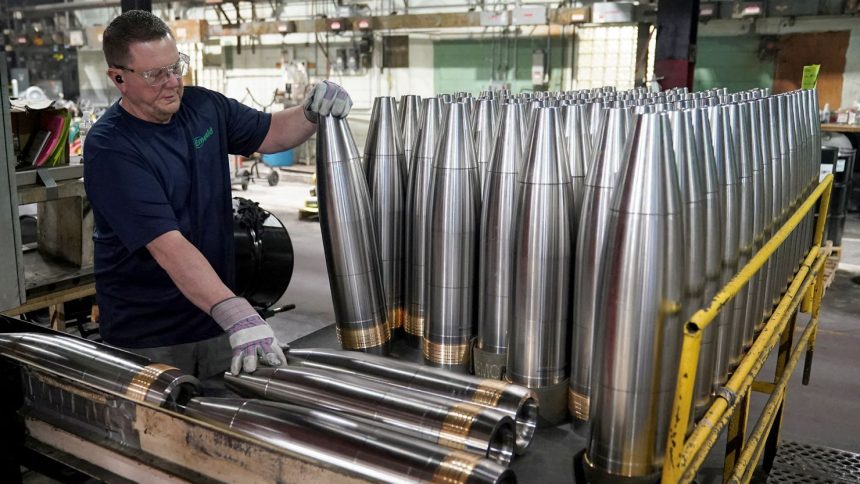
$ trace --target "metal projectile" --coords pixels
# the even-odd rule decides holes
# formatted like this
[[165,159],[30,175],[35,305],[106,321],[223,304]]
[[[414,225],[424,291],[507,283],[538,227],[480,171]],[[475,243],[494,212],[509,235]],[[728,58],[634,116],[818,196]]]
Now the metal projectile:
[[564,120],[564,129],[565,143],[570,168],[571,182],[574,204],[573,212],[575,224],[578,224],[584,196],[586,175],[593,162],[592,137],[589,131],[587,106],[579,104],[569,104],[561,108]]
[[479,180],[482,195],[483,195],[488,167],[493,154],[495,139],[495,130],[497,115],[493,101],[487,98],[483,98],[477,101],[477,107],[473,114],[472,125],[472,133],[476,151]]
[[480,195],[477,168],[466,103],[451,103],[437,145],[434,157],[428,207],[430,220],[427,236],[427,302],[424,335],[423,356],[427,364],[465,372],[469,366],[469,343],[477,317],[477,277],[480,209]]
[[599,133],[599,128],[603,118],[606,114],[605,110],[600,102],[591,102],[587,104],[588,112],[589,132],[591,135],[592,145],[596,145],[598,141],[597,137]]
[[[708,233],[708,220],[706,202],[707,193],[704,161],[700,159],[694,128],[694,112],[689,110],[679,111],[671,111],[666,115],[671,124],[671,136],[682,204],[684,245],[686,249],[685,267],[684,300],[681,316],[683,322],[689,321],[694,313],[708,304],[704,296],[707,268],[707,240],[713,236]],[[709,376],[713,374],[713,351],[715,344],[712,331],[703,335],[697,374],[707,376],[697,378],[694,399],[696,404],[707,404],[711,394],[711,386]],[[719,254],[710,254],[715,256],[719,261]]]
[[[693,113],[693,139],[704,178],[705,234],[705,284],[703,290],[703,307],[709,305],[721,288],[723,244],[723,232],[721,210],[721,188],[718,167],[715,159],[711,125],[706,108],[694,108]],[[718,339],[718,326],[715,322],[706,328],[702,337],[702,346],[699,359],[694,397],[694,414],[697,419],[703,415],[710,404],[712,395],[716,388],[712,382],[717,363]]]
[[[734,145],[734,154],[737,160],[740,201],[738,264],[736,272],[745,266],[749,261],[752,255],[754,241],[755,221],[758,215],[754,212],[755,204],[755,194],[753,178],[753,167],[750,125],[744,104],[739,103],[726,104],[730,129],[726,138],[731,138]],[[747,309],[749,303],[750,289],[754,284],[754,278],[735,296],[734,314],[732,324],[732,334],[729,351],[729,370],[733,370],[738,364],[743,354]]]
[[569,166],[563,140],[564,133],[559,108],[547,107],[537,110],[527,146],[524,164],[519,175],[519,192],[515,216],[514,318],[509,333],[509,346],[506,376],[509,381],[533,389],[539,395],[541,421],[553,425],[563,421],[567,413],[567,389],[569,385],[569,341],[570,291],[573,269],[575,227]]
[[[760,149],[760,140],[755,137],[758,133],[756,120],[753,112],[754,104],[748,101],[739,104],[739,111],[742,118],[742,125],[747,135],[748,146],[742,144],[741,148],[749,151],[746,157],[742,156],[741,160],[749,165],[751,184],[751,204],[749,209],[752,222],[752,236],[749,242],[749,258],[747,262],[756,254],[763,244],[764,216],[766,208],[764,204],[764,193],[763,162]],[[744,308],[744,312],[741,339],[741,350],[744,354],[752,345],[755,327],[759,322],[759,316],[762,311],[759,297],[760,287],[763,283],[763,271],[758,271],[749,281],[745,289],[747,302]],[[742,179],[746,173],[742,167]]]
[[595,160],[586,178],[585,191],[578,229],[574,267],[573,300],[573,321],[571,343],[571,374],[568,405],[576,433],[586,436],[588,430],[586,424],[589,419],[589,404],[591,392],[591,375],[594,338],[598,306],[600,266],[607,246],[607,234],[613,195],[629,138],[628,115],[626,108],[608,109],[605,120],[599,131],[598,143],[595,147]]
[[[708,108],[711,123],[713,150],[720,183],[720,207],[723,245],[722,247],[720,288],[724,287],[734,276],[738,269],[740,230],[740,197],[738,169],[727,106],[717,105]],[[738,302],[734,299],[725,305],[716,322],[717,328],[716,340],[717,346],[713,382],[715,387],[721,386],[727,381],[729,370],[729,361],[731,356],[732,326],[734,319],[734,309]]]
[[534,124],[536,120],[536,114],[538,109],[543,106],[543,101],[538,98],[531,98],[527,103],[526,107],[525,107],[527,115],[526,132],[525,130],[524,135],[527,139],[530,135]]
[[591,429],[584,461],[594,472],[607,477],[638,477],[651,476],[660,470],[664,453],[677,374],[683,324],[680,315],[683,298],[685,249],[683,238],[682,206],[675,167],[669,158],[672,148],[664,143],[672,137],[665,135],[661,113],[635,115],[629,158],[620,178],[614,198],[608,238],[611,244],[602,266],[600,308],[595,345],[595,363],[592,381]]
[[392,332],[402,328],[405,310],[404,299],[404,241],[406,198],[406,167],[394,97],[377,97],[374,101],[373,112],[366,142],[364,157],[371,210],[378,246],[385,304],[388,312],[387,321]]
[[200,386],[197,379],[171,366],[151,361],[144,357],[80,338],[63,335],[32,333],[0,333],[0,355],[27,365],[109,392],[121,395],[130,400],[145,402],[178,411],[190,399],[200,393]]
[[502,483],[515,481],[512,472],[496,462],[465,451],[454,450],[415,439],[368,421],[282,403],[232,398],[195,398],[187,405],[186,414],[192,418],[208,422],[257,439],[306,459],[322,463],[349,476],[356,475],[368,481],[399,482],[413,481],[426,482],[459,482]]
[[[225,381],[228,388],[243,396],[286,403],[363,418],[418,439],[452,448],[474,452],[505,465],[510,465],[514,449],[514,420],[497,410],[466,403],[454,403],[427,394],[421,395],[348,374],[313,368],[289,367],[238,375],[225,374]],[[450,425],[455,420],[462,425]]]
[[301,349],[291,348],[286,354],[290,365],[298,365],[347,373],[378,381],[414,392],[430,394],[456,402],[465,402],[497,409],[514,419],[516,423],[516,453],[522,453],[532,440],[537,423],[538,403],[535,393],[524,387],[492,379],[483,379],[467,375],[457,374],[404,361],[365,354],[327,349]]
[[423,100],[420,127],[413,154],[412,168],[409,172],[406,205],[406,271],[405,275],[406,293],[406,312],[404,326],[407,341],[414,347],[418,347],[423,337],[426,305],[426,277],[425,268],[427,264],[427,230],[429,222],[429,190],[432,173],[432,165],[441,119],[441,103],[436,97]]
[[[772,96],[764,99],[766,110],[762,110],[763,131],[767,136],[771,160],[770,164],[772,173],[768,180],[770,189],[771,199],[773,233],[779,230],[784,223],[785,207],[783,200],[783,191],[781,153],[779,134],[780,125],[777,119],[778,111],[778,99]],[[770,299],[764,317],[769,318],[772,313],[772,308],[778,304],[782,290],[782,269],[786,255],[784,243],[777,250],[772,258],[770,266],[768,282]]]
[[321,231],[334,308],[338,339],[344,349],[367,351],[387,354],[391,333],[388,324],[381,279],[379,255],[370,204],[370,199],[358,151],[347,123],[344,119],[327,116],[319,119],[317,138],[317,190]]
[[[801,202],[802,195],[801,190],[801,175],[799,171],[799,140],[800,136],[795,107],[789,94],[779,96],[784,99],[785,106],[783,110],[784,115],[783,119],[787,145],[783,150],[786,156],[785,162],[788,174],[789,198],[789,216],[795,213]],[[786,279],[786,286],[789,284],[800,263],[800,249],[801,241],[800,228],[794,230],[790,238],[790,248],[791,254],[789,258]]]
[[[772,201],[771,186],[772,171],[769,136],[767,122],[764,116],[770,116],[765,99],[757,99],[749,102],[752,125],[752,135],[754,151],[754,182],[760,191],[761,223],[756,243],[757,253],[771,237],[773,233]],[[748,330],[752,339],[755,333],[763,326],[772,307],[770,289],[771,280],[770,273],[774,258],[773,256],[760,268],[756,300],[756,307],[752,309],[754,313],[749,318],[753,324]]]
[[399,123],[403,145],[404,158],[406,163],[406,171],[404,171],[404,179],[411,170],[413,161],[412,154],[417,139],[420,126],[419,121],[420,121],[422,101],[420,96],[414,95],[405,95],[400,98],[399,117]]
[[524,113],[521,104],[511,101],[503,104],[500,123],[486,179],[480,224],[479,300],[477,344],[473,351],[475,375],[486,378],[501,378],[506,363],[508,344],[508,333],[513,315],[514,219],[518,189],[517,177],[522,164],[523,136],[520,130]]

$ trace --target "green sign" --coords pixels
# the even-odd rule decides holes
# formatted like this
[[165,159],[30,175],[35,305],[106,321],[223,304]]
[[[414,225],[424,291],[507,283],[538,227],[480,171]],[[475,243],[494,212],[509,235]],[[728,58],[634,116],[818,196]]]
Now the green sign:
[[801,89],[812,89],[816,87],[820,68],[820,65],[816,64],[804,66],[802,80],[801,85]]

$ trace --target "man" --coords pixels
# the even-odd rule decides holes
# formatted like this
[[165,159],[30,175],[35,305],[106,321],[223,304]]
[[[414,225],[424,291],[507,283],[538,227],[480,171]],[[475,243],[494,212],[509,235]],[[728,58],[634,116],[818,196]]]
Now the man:
[[188,57],[179,52],[167,24],[147,11],[129,11],[114,19],[104,32],[102,43],[109,77],[121,94],[121,99],[107,110],[88,134],[84,150],[85,186],[94,214],[95,278],[101,315],[100,330],[104,341],[177,367],[204,380],[218,376],[229,366],[232,374],[255,371],[258,360],[275,367],[287,362],[271,329],[244,298],[236,297],[230,288],[234,280],[231,187],[228,154],[275,153],[295,147],[313,135],[318,115],[347,116],[352,103],[345,90],[327,80],[315,86],[304,104],[270,115],[247,107],[220,94],[199,87],[183,87],[182,76],[188,72]]

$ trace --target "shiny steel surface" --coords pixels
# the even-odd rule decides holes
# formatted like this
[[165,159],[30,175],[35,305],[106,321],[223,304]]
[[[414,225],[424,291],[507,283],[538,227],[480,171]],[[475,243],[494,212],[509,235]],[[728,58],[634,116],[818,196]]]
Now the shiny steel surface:
[[495,133],[495,129],[497,117],[496,107],[492,100],[487,98],[484,98],[477,101],[476,109],[474,112],[472,122],[472,133],[476,151],[480,188],[483,196],[488,167],[492,158],[494,153]]
[[[569,347],[570,287],[573,270],[574,242],[574,217],[569,165],[564,148],[563,128],[559,108],[538,108],[527,146],[524,164],[519,176],[519,194],[515,216],[514,320],[509,335],[507,377],[510,381],[531,388],[547,387],[566,383],[569,376]],[[566,402],[542,402],[542,409],[558,403],[562,409],[567,407]],[[566,393],[559,393],[559,398],[566,400]]]
[[682,322],[680,315],[683,300],[685,248],[683,238],[683,212],[675,166],[667,157],[670,152],[661,114],[642,114],[634,117],[630,154],[614,196],[608,239],[612,242],[602,266],[600,307],[595,344],[595,363],[592,379],[591,429],[586,452],[586,463],[612,476],[637,477],[651,475],[660,469],[664,453],[680,352]]
[[591,392],[591,375],[593,344],[598,308],[600,267],[607,244],[607,234],[612,200],[622,162],[626,157],[625,150],[629,136],[627,108],[614,108],[608,110],[595,147],[595,160],[586,178],[584,198],[577,235],[573,290],[573,320],[571,344],[571,374],[569,396],[569,410],[574,419],[574,428],[583,433],[587,431],[583,424],[589,419],[589,400]]
[[406,271],[404,279],[406,294],[406,315],[404,323],[405,332],[413,345],[417,345],[423,337],[426,302],[426,276],[425,269],[427,262],[427,228],[429,223],[428,208],[433,159],[441,118],[441,103],[436,97],[423,100],[420,126],[413,154],[413,158],[408,178],[406,204],[406,236],[405,240],[406,260]]
[[413,160],[412,153],[416,143],[420,126],[420,114],[422,103],[421,97],[416,95],[405,95],[400,98],[398,116],[399,126],[401,130],[401,137],[403,141],[403,146],[404,158],[406,165],[406,169],[403,173],[405,178],[411,169]]
[[[733,141],[737,161],[740,198],[739,238],[738,265],[735,273],[748,263],[753,253],[755,222],[755,196],[753,178],[753,168],[751,138],[749,118],[746,113],[745,105],[736,103],[726,105],[730,127],[729,134]],[[729,351],[729,369],[733,369],[740,361],[743,351],[747,309],[751,287],[755,278],[752,278],[746,288],[735,297],[734,314],[732,324],[732,332]]]
[[321,231],[335,314],[338,338],[344,348],[349,349],[387,353],[391,334],[387,319],[378,252],[369,195],[358,151],[346,120],[327,116],[319,120],[317,139],[317,188]]
[[[779,168],[781,193],[781,211],[780,224],[784,224],[790,215],[792,194],[792,188],[790,182],[790,170],[788,150],[788,128],[785,96],[774,96],[775,101],[772,105],[772,118],[774,122],[774,144],[779,156],[775,160]],[[780,265],[777,280],[778,292],[783,293],[788,288],[788,279],[793,262],[794,253],[791,241],[793,236],[789,236],[784,245],[784,255],[780,259]]]
[[514,449],[514,421],[508,416],[494,409],[463,402],[454,403],[431,395],[412,392],[341,372],[310,368],[291,367],[272,369],[261,369],[253,374],[224,375],[227,387],[243,396],[299,405],[304,407],[365,418],[416,438],[455,449],[475,452],[505,465],[510,464]]
[[589,130],[587,106],[583,105],[569,105],[562,107],[562,114],[564,122],[564,133],[567,155],[569,163],[571,179],[571,187],[574,205],[573,209],[574,223],[577,224],[582,208],[585,189],[585,180],[588,168],[592,166],[593,162],[592,136]]
[[[708,108],[711,127],[715,163],[718,171],[720,186],[720,203],[721,225],[723,227],[720,288],[726,285],[738,270],[740,232],[740,195],[738,169],[727,106],[717,105]],[[734,317],[734,308],[738,304],[736,298],[727,303],[721,312],[717,322],[716,339],[717,346],[715,368],[713,380],[715,387],[720,386],[727,380],[729,369],[729,360],[731,356],[732,328]]]
[[517,453],[521,453],[532,441],[537,421],[538,402],[533,392],[524,387],[496,380],[483,379],[393,359],[367,354],[327,349],[301,349],[291,348],[286,354],[290,365],[298,365],[347,373],[423,394],[432,394],[456,402],[466,402],[497,409],[514,419],[516,423],[516,443]]
[[492,483],[515,482],[514,475],[502,465],[468,452],[454,450],[415,439],[383,427],[373,422],[283,403],[229,398],[196,398],[189,403],[186,413],[190,417],[224,427],[241,434],[245,434],[309,460],[339,469],[349,475],[358,475],[371,481],[386,482],[401,482]]
[[[771,160],[770,164],[772,173],[768,179],[770,188],[773,230],[775,232],[781,227],[784,222],[783,186],[782,179],[781,149],[779,139],[780,124],[777,119],[778,111],[778,99],[772,96],[764,99],[767,109],[762,111],[762,121],[767,126],[763,130],[767,135]],[[767,308],[771,308],[777,304],[781,294],[782,286],[781,271],[784,264],[784,260],[787,256],[784,246],[781,246],[774,255],[771,261],[768,280],[769,292],[771,299],[768,304]],[[769,317],[772,311],[768,309],[765,313],[765,318]]]
[[[705,278],[703,290],[703,307],[707,306],[721,288],[723,243],[723,232],[721,208],[721,188],[718,168],[714,154],[711,125],[705,108],[694,108],[693,113],[693,132],[697,155],[702,171],[704,183],[704,225],[705,243],[704,268]],[[710,402],[714,388],[713,377],[717,363],[718,339],[717,324],[707,326],[703,334],[695,388],[694,411],[697,418],[702,416]]]
[[[757,246],[759,251],[772,236],[775,230],[774,225],[772,191],[771,181],[773,177],[772,157],[770,150],[770,137],[768,120],[770,113],[766,100],[760,98],[752,102],[753,140],[757,150],[756,156],[761,160],[761,173],[762,213],[763,221],[761,231],[761,240]],[[772,297],[771,290],[772,278],[771,273],[775,258],[771,257],[760,271],[759,287],[757,298],[757,314],[750,318],[755,322],[752,329],[754,334],[758,332],[764,324],[772,309]]]
[[146,358],[83,339],[69,336],[33,333],[0,333],[0,355],[11,359],[99,389],[122,395],[131,400],[144,401],[175,411],[200,392],[199,382],[195,377],[185,374],[178,369],[158,362],[151,362]]
[[[740,111],[748,138],[749,144],[747,148],[749,151],[747,159],[751,173],[751,191],[752,195],[750,212],[753,224],[749,253],[750,258],[760,249],[763,244],[764,216],[766,208],[763,201],[764,195],[763,162],[760,149],[760,140],[755,136],[760,135],[757,128],[758,124],[753,110],[756,105],[752,102],[745,102],[740,104]],[[747,303],[744,309],[743,323],[741,338],[742,351],[744,352],[752,345],[755,327],[759,322],[759,316],[762,311],[759,296],[763,273],[760,271],[752,277],[746,287]]]
[[523,114],[522,106],[514,101],[503,104],[498,134],[494,146],[485,184],[480,227],[479,302],[478,348],[486,352],[502,355],[507,353],[507,336],[513,309],[514,219],[518,189],[517,178],[522,163],[523,134],[520,130]]
[[[596,145],[598,141],[599,128],[603,118],[606,114],[599,102],[591,102],[586,104],[588,111],[589,132],[592,139],[592,145]],[[586,168],[590,170],[590,166]]]
[[[708,222],[706,202],[706,194],[705,161],[700,158],[693,124],[695,112],[689,110],[681,111],[671,111],[665,116],[671,124],[671,137],[675,164],[678,176],[678,184],[682,204],[684,245],[686,249],[685,268],[684,299],[681,317],[682,322],[689,321],[695,312],[707,305],[704,295],[707,269],[707,240],[713,236],[708,233]],[[713,352],[715,345],[712,332],[703,334],[700,352],[698,375],[712,375],[714,370]],[[703,407],[709,402],[711,393],[710,378],[697,378],[695,401]],[[720,255],[712,253],[718,262]],[[719,216],[712,215],[713,220]]]
[[428,232],[427,301],[423,349],[425,362],[431,365],[467,371],[469,363],[469,343],[477,317],[478,254],[480,207],[480,194],[475,153],[465,103],[451,103],[440,135],[433,162],[433,170],[428,207],[430,220]]
[[378,246],[385,304],[388,312],[388,323],[392,331],[402,327],[404,318],[404,283],[403,278],[405,258],[404,251],[405,212],[406,206],[406,167],[394,97],[377,97],[375,101],[364,154],[368,190],[370,195],[371,209]]
[[[799,140],[800,136],[795,104],[791,99],[791,95],[783,95],[786,101],[785,117],[787,137],[787,161],[790,192],[790,213],[795,212],[800,203],[802,194],[801,189],[802,184],[799,160]],[[792,235],[792,253],[789,264],[786,281],[790,281],[800,262],[800,248],[801,244],[800,227]]]

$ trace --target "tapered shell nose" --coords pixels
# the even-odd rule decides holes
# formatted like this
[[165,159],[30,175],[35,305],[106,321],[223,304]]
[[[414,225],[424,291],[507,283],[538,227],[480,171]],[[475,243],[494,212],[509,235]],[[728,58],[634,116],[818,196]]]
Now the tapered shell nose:
[[[614,209],[621,212],[660,215],[680,212],[680,201],[677,187],[673,190],[667,188],[667,183],[663,181],[664,171],[663,163],[668,163],[667,156],[671,156],[671,146],[666,144],[672,140],[671,133],[663,125],[663,115],[656,113],[638,114],[637,126],[632,133],[631,147],[635,147],[630,154],[628,164],[623,175],[624,193],[615,197]],[[675,167],[672,163],[668,168],[677,181],[677,176]]]
[[370,157],[379,156],[395,156],[404,157],[403,144],[400,125],[398,118],[395,97],[377,97],[374,101],[373,109],[364,152],[364,166],[366,167]]
[[318,163],[328,164],[352,161],[360,161],[360,154],[350,130],[349,126],[346,121],[330,116],[320,117],[318,128],[318,144],[317,157]]
[[522,131],[524,112],[521,104],[511,101],[502,106],[498,131],[489,170],[498,173],[518,173],[523,163],[524,135]]
[[520,177],[521,183],[546,184],[563,184],[570,183],[571,179],[570,170],[564,143],[564,134],[559,109],[555,107],[544,107],[536,109],[534,116],[535,121],[531,132],[524,165]]
[[472,123],[473,138],[475,145],[477,160],[479,171],[479,178],[482,189],[485,184],[488,166],[492,157],[497,115],[495,106],[492,100],[488,98],[478,100]]
[[417,138],[420,125],[421,108],[422,104],[421,97],[416,95],[405,95],[401,97],[399,113],[399,124],[401,131],[401,135],[403,142],[403,149],[407,166],[407,171],[411,169],[412,161],[412,154]]
[[449,106],[448,112],[444,121],[442,137],[437,148],[437,152],[434,158],[434,166],[438,168],[455,169],[477,169],[476,153],[470,129],[470,125],[468,113],[468,105],[463,102],[452,102]]
[[618,173],[621,169],[628,148],[629,136],[629,113],[628,108],[612,108],[607,110],[605,120],[600,129],[600,133],[594,148],[594,164],[595,168],[589,171],[585,184],[589,186],[616,187]]

